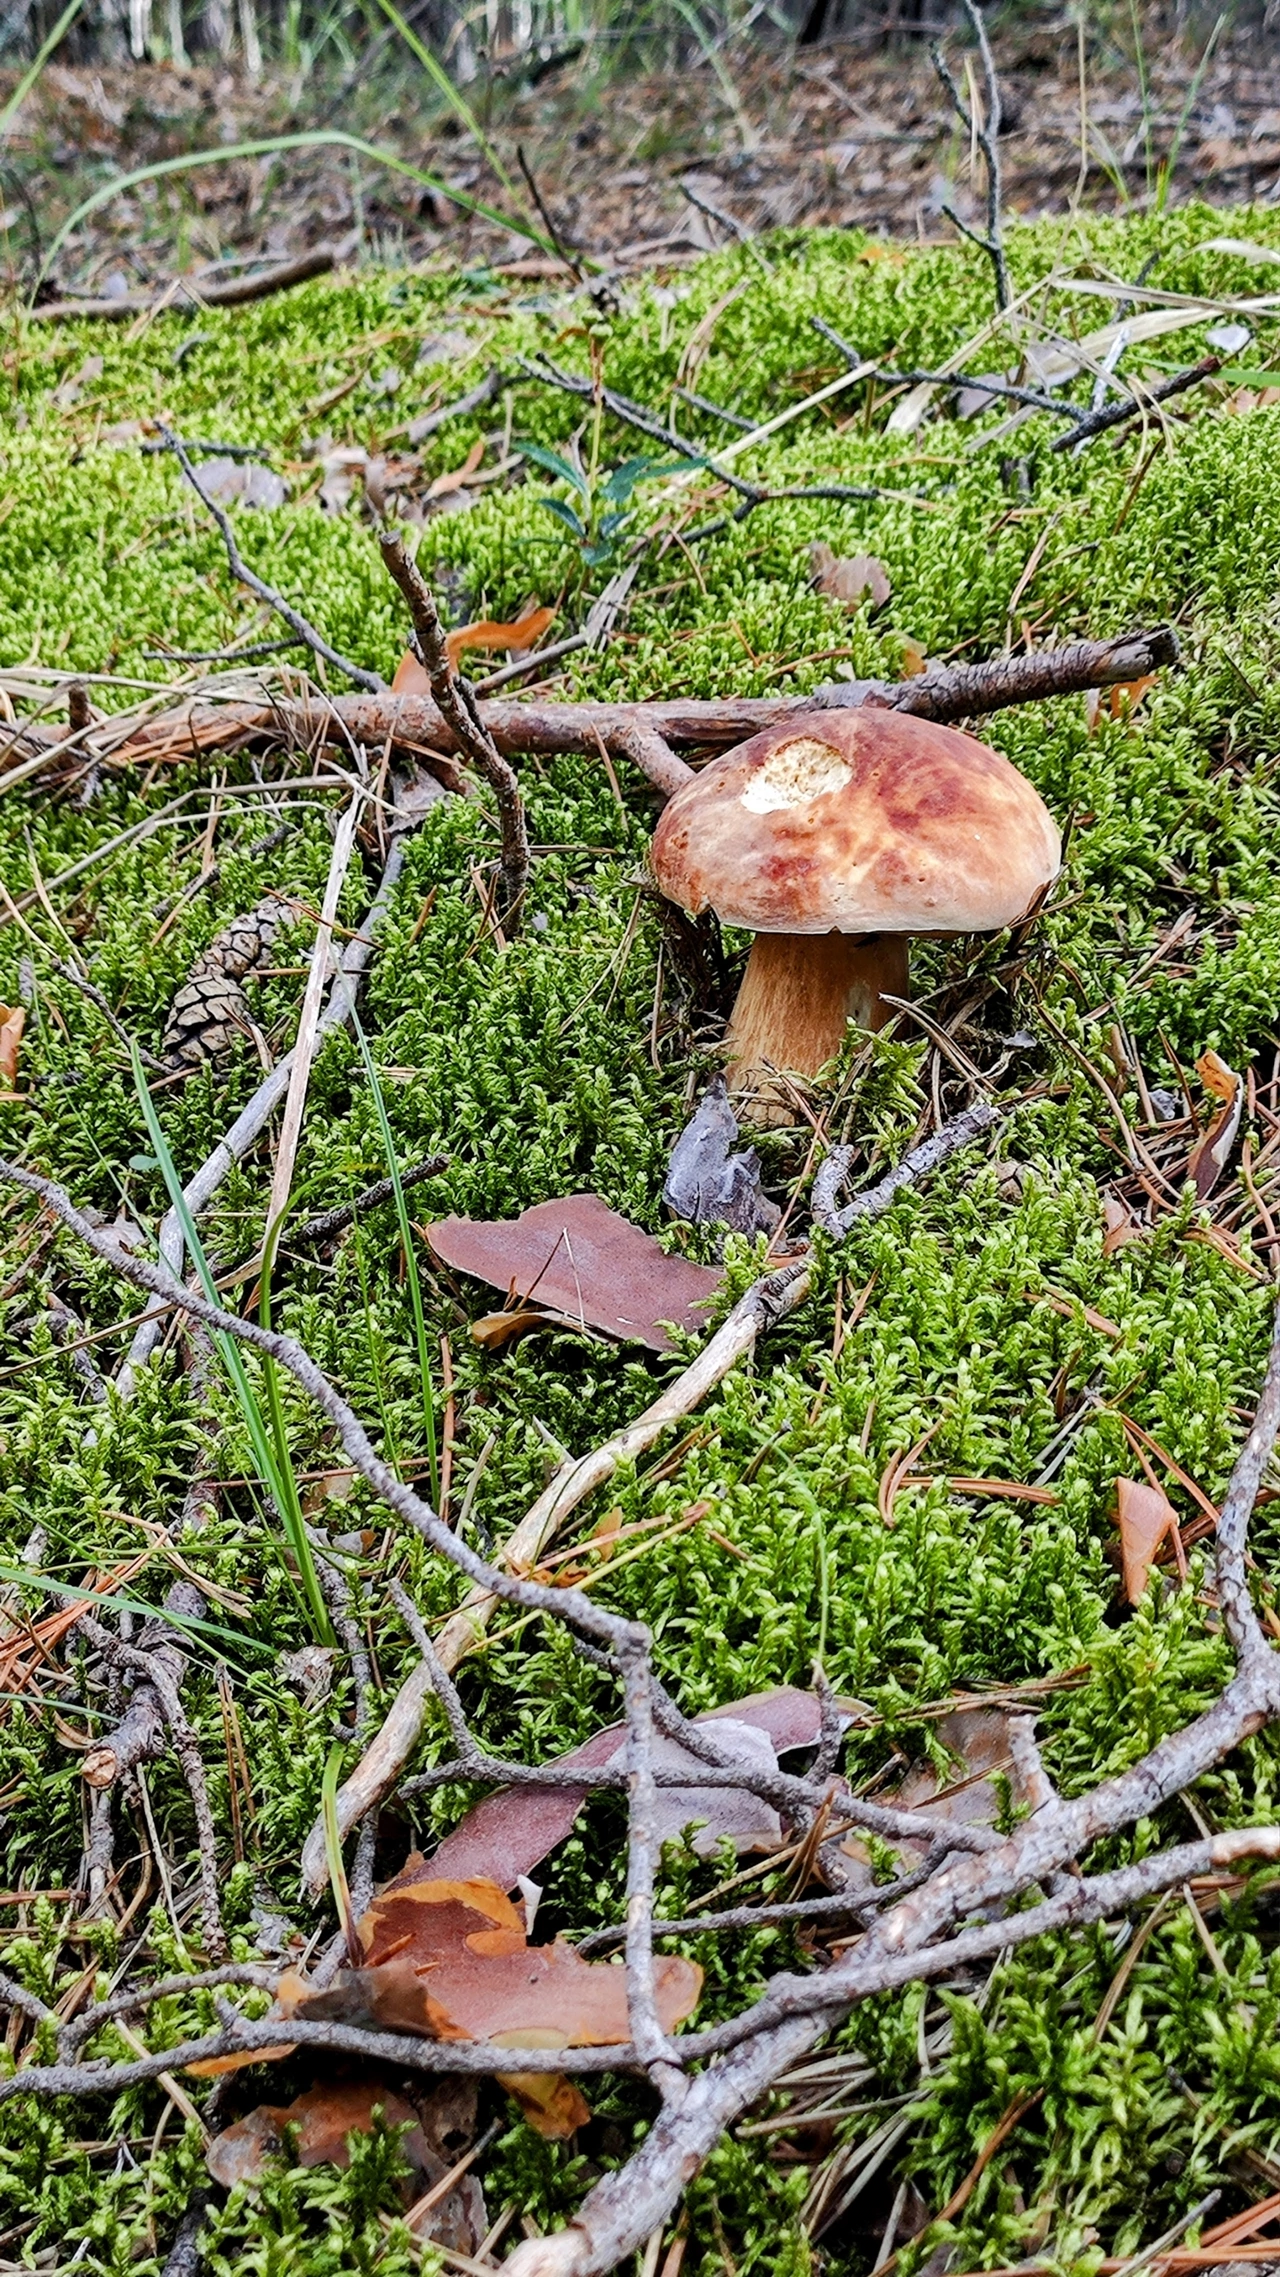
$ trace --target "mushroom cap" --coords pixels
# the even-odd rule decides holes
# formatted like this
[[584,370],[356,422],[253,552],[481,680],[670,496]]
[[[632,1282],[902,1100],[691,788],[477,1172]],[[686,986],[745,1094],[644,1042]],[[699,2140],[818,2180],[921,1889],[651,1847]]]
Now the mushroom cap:
[[725,922],[763,933],[942,933],[999,930],[1023,917],[1060,868],[1060,833],[1034,788],[1002,755],[972,737],[892,709],[864,706],[804,714],[763,732],[714,761],[672,798],[660,817],[652,847],[652,868],[665,895],[695,914],[711,906]]

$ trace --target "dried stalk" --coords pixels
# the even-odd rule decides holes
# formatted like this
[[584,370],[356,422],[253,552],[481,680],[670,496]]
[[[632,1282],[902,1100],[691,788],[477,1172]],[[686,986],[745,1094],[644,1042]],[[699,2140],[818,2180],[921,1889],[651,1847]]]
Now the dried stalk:
[[517,926],[530,875],[530,857],[524,803],[514,771],[498,749],[481,716],[479,704],[468,683],[457,674],[448,654],[445,635],[433,595],[399,534],[382,528],[378,536],[383,562],[409,607],[418,656],[429,676],[433,699],[459,750],[493,790],[498,807],[502,847],[499,911],[508,934]]
[[[809,1265],[805,1262],[764,1277],[749,1290],[694,1361],[632,1424],[584,1457],[564,1463],[496,1556],[498,1565],[518,1571],[536,1565],[552,1537],[574,1509],[623,1465],[642,1454],[670,1424],[686,1416],[755,1344],[758,1336],[806,1298],[810,1284]],[[337,1824],[343,1835],[394,1787],[418,1743],[434,1686],[426,1657],[403,1682],[373,1743],[337,1793]],[[480,1643],[498,1598],[493,1588],[475,1588],[459,1611],[447,1622],[435,1646],[441,1668],[450,1672]],[[323,1824],[316,1821],[301,1853],[303,1884],[314,1893],[323,1888],[327,1877]]]

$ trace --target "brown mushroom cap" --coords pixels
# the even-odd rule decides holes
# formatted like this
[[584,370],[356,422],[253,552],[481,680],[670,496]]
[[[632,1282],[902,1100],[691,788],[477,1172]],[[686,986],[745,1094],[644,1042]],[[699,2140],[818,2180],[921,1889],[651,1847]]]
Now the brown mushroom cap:
[[890,709],[865,707],[816,712],[765,731],[716,760],[674,796],[660,817],[652,847],[653,869],[664,894],[695,914],[711,906],[727,923],[766,933],[944,933],[998,930],[1020,919],[1060,868],[1060,834],[1034,788],[1002,755],[972,737]]

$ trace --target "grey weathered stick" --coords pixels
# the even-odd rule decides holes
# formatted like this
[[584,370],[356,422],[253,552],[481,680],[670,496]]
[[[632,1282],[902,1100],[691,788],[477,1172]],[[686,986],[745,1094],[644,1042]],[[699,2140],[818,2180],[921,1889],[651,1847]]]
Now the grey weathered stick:
[[836,1197],[848,1171],[855,1149],[845,1146],[832,1149],[814,1177],[811,1200],[814,1222],[832,1238],[844,1238],[856,1223],[870,1222],[885,1214],[900,1191],[942,1166],[954,1153],[975,1142],[1002,1119],[998,1110],[981,1101],[959,1115],[911,1151],[874,1186],[855,1196],[843,1209],[836,1209]]
[[278,614],[308,647],[344,673],[354,686],[375,693],[386,689],[386,683],[378,673],[369,672],[337,651],[295,606],[248,567],[240,553],[231,521],[222,507],[201,486],[181,439],[164,426],[160,428],[161,436],[178,461],[184,475],[216,523],[224,542],[232,575]]
[[[261,1134],[288,1089],[292,1066],[292,1052],[284,1054],[184,1189],[184,1201],[193,1218],[199,1215],[221,1186],[234,1164],[242,1159]],[[359,933],[345,948],[319,1029],[319,1040],[349,1019],[356,987],[372,955],[378,931],[385,920],[404,859],[403,835],[392,839],[379,888],[362,921]],[[142,1319],[117,1378],[117,1390],[123,1399],[132,1396],[138,1370],[146,1363],[164,1333],[164,1317],[153,1312]],[[181,1273],[185,1244],[181,1220],[172,1208],[162,1221],[159,1236],[159,1256],[175,1276]]]

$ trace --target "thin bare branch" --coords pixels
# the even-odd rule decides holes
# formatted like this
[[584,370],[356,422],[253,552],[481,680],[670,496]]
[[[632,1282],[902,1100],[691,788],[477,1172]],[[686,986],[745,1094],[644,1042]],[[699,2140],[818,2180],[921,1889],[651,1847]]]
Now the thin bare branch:
[[474,692],[452,665],[435,599],[399,533],[380,526],[379,543],[384,564],[408,605],[419,659],[428,673],[433,700],[448,724],[459,749],[493,790],[498,807],[502,846],[500,912],[508,933],[517,925],[530,878],[530,857],[524,803],[516,775],[485,725]]

